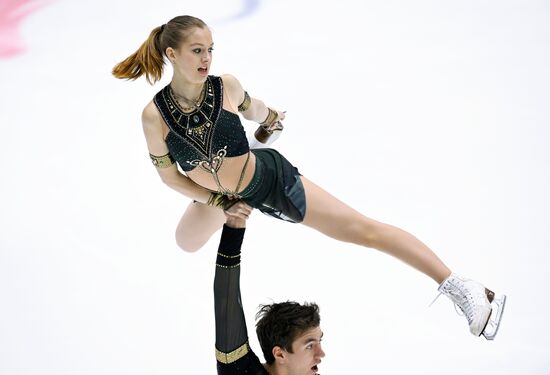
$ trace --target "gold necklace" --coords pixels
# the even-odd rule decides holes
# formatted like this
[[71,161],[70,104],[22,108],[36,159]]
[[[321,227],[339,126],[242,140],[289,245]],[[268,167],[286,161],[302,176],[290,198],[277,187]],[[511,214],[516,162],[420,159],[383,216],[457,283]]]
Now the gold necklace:
[[171,85],[168,87],[170,87],[170,91],[172,95],[176,100],[178,104],[182,104],[180,101],[180,99],[187,103],[187,104],[192,103],[192,106],[188,107],[181,106],[181,109],[186,112],[194,110],[200,107],[202,101],[204,97],[206,84],[203,84],[201,91],[199,95],[195,100],[191,100],[179,94],[174,91]]

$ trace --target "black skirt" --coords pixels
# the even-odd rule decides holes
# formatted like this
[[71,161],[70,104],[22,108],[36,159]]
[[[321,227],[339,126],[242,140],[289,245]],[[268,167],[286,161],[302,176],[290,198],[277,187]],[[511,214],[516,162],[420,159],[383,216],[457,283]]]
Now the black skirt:
[[289,161],[276,150],[268,148],[254,149],[252,151],[256,157],[256,162],[255,173],[249,185],[239,194],[244,202],[266,214],[282,220],[295,223],[299,223],[303,221],[306,209],[306,202],[304,189],[298,169],[292,165]]

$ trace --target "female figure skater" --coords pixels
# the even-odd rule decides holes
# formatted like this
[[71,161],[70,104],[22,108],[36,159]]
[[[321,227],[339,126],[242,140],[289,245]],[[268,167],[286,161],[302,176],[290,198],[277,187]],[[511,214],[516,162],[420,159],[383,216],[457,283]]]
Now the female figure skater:
[[143,128],[151,159],[164,183],[193,200],[183,215],[176,230],[176,241],[183,250],[192,251],[200,249],[225,221],[224,212],[247,219],[249,211],[234,203],[241,200],[267,214],[283,220],[304,224],[336,239],[380,250],[401,260],[430,277],[439,284],[438,292],[448,296],[465,314],[472,334],[493,339],[497,332],[505,302],[505,296],[498,297],[479,283],[456,275],[424,244],[412,235],[396,227],[370,219],[340,201],[300,174],[297,169],[275,150],[268,148],[250,150],[238,113],[246,119],[260,123],[259,130],[268,135],[276,128],[281,128],[280,121],[285,118],[285,113],[268,107],[259,99],[249,96],[235,77],[226,74],[220,77],[208,75],[212,60],[213,40],[208,26],[200,19],[190,16],[178,16],[161,26],[155,28],[137,51],[113,68],[113,76],[123,79],[136,79],[143,75],[152,84],[161,79],[165,58],[174,66],[171,83],[158,92],[142,113]]

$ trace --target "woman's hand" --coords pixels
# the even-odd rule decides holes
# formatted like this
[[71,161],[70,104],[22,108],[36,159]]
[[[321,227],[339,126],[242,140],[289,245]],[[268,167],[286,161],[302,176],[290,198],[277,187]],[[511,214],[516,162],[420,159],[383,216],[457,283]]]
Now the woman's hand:
[[282,130],[284,127],[282,123],[280,122],[285,119],[286,115],[286,111],[280,111],[276,110],[277,114],[277,117],[275,121],[267,128],[265,129],[271,132],[278,131]]
[[226,223],[227,225],[234,228],[244,228],[246,220],[248,219],[252,211],[252,207],[251,207],[244,202],[240,200],[232,206],[223,212],[227,218]]
[[285,119],[286,115],[286,111],[278,111],[277,109],[277,121],[283,121]]
[[244,220],[247,220],[252,211],[252,207],[251,207],[241,200],[239,200],[239,201],[226,210],[224,210],[226,217],[235,217],[240,218]]

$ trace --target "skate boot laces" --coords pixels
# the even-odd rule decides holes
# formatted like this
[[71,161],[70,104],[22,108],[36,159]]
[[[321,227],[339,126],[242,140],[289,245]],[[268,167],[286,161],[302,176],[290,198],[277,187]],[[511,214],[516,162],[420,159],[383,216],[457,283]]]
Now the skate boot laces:
[[[464,283],[453,283],[450,279],[448,283],[452,285],[452,288],[442,284],[443,288],[440,288],[439,292],[432,302],[428,306],[432,306],[441,295],[444,294],[448,296],[453,302],[456,313],[460,316],[465,316],[470,325],[474,319],[476,299],[470,289],[466,287]],[[477,304],[484,304],[482,298],[476,298],[482,302]],[[482,296],[480,297],[484,298],[486,297]]]
[[484,286],[472,280],[462,278],[452,273],[438,288],[439,293],[432,302],[430,306],[438,299],[441,294],[444,294],[451,299],[455,306],[455,310],[460,316],[465,316],[470,327],[471,334],[478,336],[482,333],[488,321],[491,314],[491,305],[489,299],[491,291],[486,290]]

